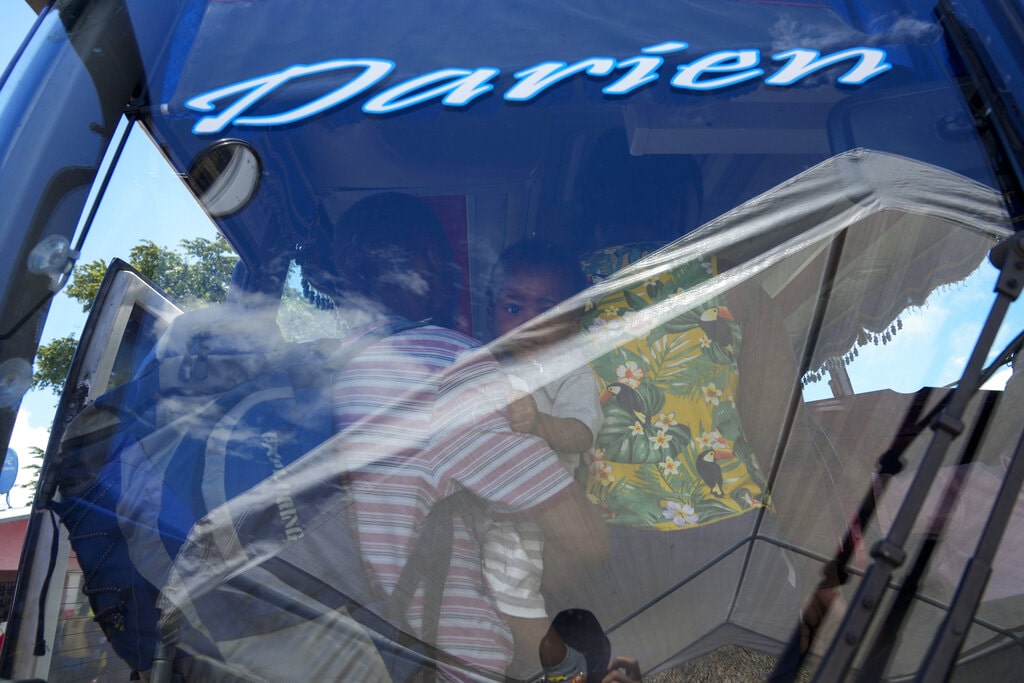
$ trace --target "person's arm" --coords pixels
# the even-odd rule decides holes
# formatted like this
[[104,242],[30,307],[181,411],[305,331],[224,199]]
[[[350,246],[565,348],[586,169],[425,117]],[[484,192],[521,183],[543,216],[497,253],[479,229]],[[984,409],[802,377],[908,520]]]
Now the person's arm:
[[542,438],[559,454],[571,454],[585,452],[593,446],[594,440],[594,435],[591,431],[582,421],[572,417],[560,418],[543,413],[538,413],[537,428],[536,434]]
[[434,446],[442,451],[451,449],[454,467],[447,472],[462,487],[470,490],[504,516],[530,520],[540,526],[545,538],[545,585],[567,585],[578,578],[582,569],[591,564],[605,561],[608,555],[609,544],[607,525],[549,446],[537,437],[511,431],[507,409],[507,381],[495,371],[496,363],[489,354],[475,353],[464,357],[445,373],[435,406],[435,422],[439,427]]
[[508,409],[510,424],[514,431],[536,435],[544,439],[553,450],[560,454],[571,454],[584,452],[593,445],[594,433],[579,419],[568,417],[559,418],[540,411],[533,397],[527,394],[511,402]]

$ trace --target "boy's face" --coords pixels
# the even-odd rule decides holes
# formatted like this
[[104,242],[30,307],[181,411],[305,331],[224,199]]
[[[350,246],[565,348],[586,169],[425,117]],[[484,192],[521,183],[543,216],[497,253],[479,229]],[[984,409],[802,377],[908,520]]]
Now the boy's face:
[[[504,279],[503,285],[495,292],[491,305],[492,329],[495,337],[501,337],[557,305],[568,296],[564,277],[556,273],[531,272],[509,273]],[[507,354],[518,357],[528,356],[534,350],[564,338],[575,331],[575,316],[562,316],[541,327],[531,326],[515,335],[504,348]]]

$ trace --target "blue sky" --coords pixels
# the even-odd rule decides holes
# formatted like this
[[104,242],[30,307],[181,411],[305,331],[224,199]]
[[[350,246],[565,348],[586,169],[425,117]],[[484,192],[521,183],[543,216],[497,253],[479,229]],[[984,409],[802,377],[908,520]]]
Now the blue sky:
[[23,0],[5,0],[0,6],[0,64],[7,65],[19,46],[35,20],[36,15]]

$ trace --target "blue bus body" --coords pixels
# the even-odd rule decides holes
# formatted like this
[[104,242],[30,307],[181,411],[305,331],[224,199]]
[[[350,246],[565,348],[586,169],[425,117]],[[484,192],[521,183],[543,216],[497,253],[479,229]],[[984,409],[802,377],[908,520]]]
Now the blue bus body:
[[[611,556],[565,596],[546,595],[548,607],[581,607],[596,614],[615,654],[638,658],[645,672],[697,676],[716,666],[740,676],[978,680],[1013,675],[1024,661],[1018,506],[1022,373],[1015,367],[1024,315],[1015,307],[1024,261],[1020,230],[1024,179],[1024,6],[1017,0],[770,0],[504,1],[79,0],[47,4],[0,85],[0,450],[36,448],[39,475],[4,639],[0,677],[124,681],[132,672],[108,645],[85,590],[90,584],[51,508],[62,499],[61,445],[71,421],[105,392],[135,375],[179,312],[206,306],[271,306],[288,341],[343,337],[359,322],[315,280],[332,270],[329,236],[355,203],[383,192],[411,195],[430,208],[445,229],[454,263],[451,327],[500,357],[523,330],[495,334],[491,273],[499,253],[526,238],[549,241],[579,261],[586,289],[553,305],[537,320],[573,319],[573,334],[545,343],[525,375],[530,392],[581,368],[592,375],[603,420],[575,467],[575,480],[610,531]],[[173,648],[211,669],[190,669],[193,680],[275,679],[280,673],[227,648],[211,659],[185,636]],[[281,637],[258,645],[300,678],[313,647]],[[510,668],[441,668],[442,676],[471,679],[531,678],[509,651]],[[732,341],[719,341],[708,322],[728,303],[748,319],[728,322]]]

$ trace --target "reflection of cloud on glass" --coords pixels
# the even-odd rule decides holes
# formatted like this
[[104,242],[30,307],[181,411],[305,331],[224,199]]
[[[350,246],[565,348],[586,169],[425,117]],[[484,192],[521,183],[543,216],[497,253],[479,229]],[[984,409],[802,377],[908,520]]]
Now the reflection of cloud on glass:
[[931,338],[940,333],[947,323],[950,316],[950,310],[940,302],[929,301],[925,307],[914,309],[901,315],[903,327],[894,338],[892,343],[896,346],[906,346],[912,343],[917,344],[923,339]]
[[15,485],[10,494],[12,507],[21,507],[30,504],[32,493],[20,487],[29,482],[34,475],[34,471],[26,467],[31,464],[41,465],[41,458],[32,455],[32,446],[44,450],[50,435],[47,428],[30,426],[31,412],[23,408],[17,415],[14,426],[9,447],[15,451],[19,460],[19,471]]
[[[959,285],[942,288],[934,293],[923,307],[909,310],[902,315],[903,327],[888,345],[876,347],[869,345],[860,349],[861,356],[849,367],[855,390],[860,392],[889,387],[901,391],[913,391],[922,386],[942,386],[958,380],[962,374],[970,353],[974,346],[993,299],[991,269],[983,269]],[[1003,327],[989,357],[989,362],[1019,331],[1012,321]],[[1008,371],[989,383],[989,388],[1001,388],[1009,375]],[[893,372],[894,367],[900,368],[898,373]]]
[[773,50],[780,51],[798,45],[823,51],[830,51],[841,47],[893,45],[907,43],[934,41],[939,35],[937,26],[908,16],[889,15],[874,17],[872,30],[867,33],[837,22],[816,21],[812,22],[798,21],[789,15],[784,15],[772,26]]
[[410,271],[403,272],[395,270],[387,270],[382,272],[378,280],[383,284],[390,284],[412,293],[418,296],[425,296],[429,291],[429,284],[420,272]]
[[955,378],[959,379],[963,374],[968,358],[967,354],[957,354],[949,357],[942,373],[943,377]]
[[900,16],[893,19],[887,31],[877,34],[884,42],[898,43],[909,42],[925,42],[937,39],[940,35],[939,27],[932,23],[921,21],[909,16]]
[[973,348],[977,340],[983,320],[975,319],[965,320],[954,327],[949,334],[949,342],[954,348],[958,349],[965,358],[968,354],[969,350]]
[[950,289],[954,290],[957,301],[962,305],[968,302],[976,306],[990,307],[995,297],[994,288],[998,278],[998,273],[985,259],[979,269],[961,283],[950,286]]
[[854,389],[858,393],[888,388],[903,392],[915,391],[923,386],[935,386],[947,383],[959,375],[959,371],[950,372],[948,328],[953,312],[940,297],[932,297],[923,307],[909,309],[899,316],[904,325],[887,344],[868,344],[859,348],[859,357],[848,367]]

